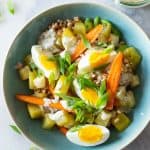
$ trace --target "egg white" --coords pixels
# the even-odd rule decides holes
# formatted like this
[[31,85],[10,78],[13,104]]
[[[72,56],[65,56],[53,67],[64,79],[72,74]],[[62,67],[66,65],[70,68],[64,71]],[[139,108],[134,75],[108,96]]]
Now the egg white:
[[[34,45],[33,47],[32,45],[31,52],[33,61],[38,68],[43,71],[44,75],[48,78],[50,77],[51,73],[54,73],[55,75],[55,80],[58,78],[59,74],[58,70],[56,69],[55,73],[53,70],[46,69],[41,63],[39,59],[40,55],[45,52],[42,51],[42,47],[39,45]],[[51,56],[51,53],[45,53],[50,56]]]
[[[88,50],[86,54],[82,56],[78,64],[78,74],[83,74],[89,72],[93,70],[93,67],[92,67],[90,62],[89,59],[91,55],[94,51],[97,51],[95,50]],[[104,63],[106,64],[112,62],[112,61],[116,55],[117,53],[114,51],[112,51],[109,56],[109,59]]]
[[[95,146],[103,143],[106,142],[110,135],[110,132],[106,127],[98,125],[93,125],[92,123],[92,126],[95,126],[99,128],[103,131],[103,136],[101,140],[97,142],[93,143],[88,143],[80,140],[80,138],[78,136],[78,131],[73,132],[69,130],[66,135],[67,139],[71,142],[78,145],[83,146],[88,146],[86,147],[91,146]],[[91,124],[87,124],[82,127],[87,126]]]

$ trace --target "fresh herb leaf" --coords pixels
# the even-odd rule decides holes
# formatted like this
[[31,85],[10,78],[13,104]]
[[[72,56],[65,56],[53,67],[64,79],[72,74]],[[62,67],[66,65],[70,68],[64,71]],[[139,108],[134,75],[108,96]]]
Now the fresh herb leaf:
[[74,63],[70,65],[68,69],[67,76],[68,81],[72,81],[74,76],[75,76],[75,73],[77,68],[75,67],[77,67],[75,63]]
[[81,38],[85,47],[87,48],[91,48],[91,44],[90,43],[83,34],[82,36],[81,34]]
[[96,111],[96,109],[89,105],[85,103],[82,99],[75,97],[69,96],[62,94],[55,94],[57,95],[62,98],[62,99],[67,101],[69,106],[74,110],[76,114],[76,119],[74,119],[78,122],[82,123],[87,121],[87,114],[92,113]]
[[14,132],[16,132],[16,133],[21,135],[21,131],[20,130],[17,126],[13,125],[9,125]]
[[97,88],[97,85],[89,79],[87,78],[83,75],[77,77],[77,82],[79,83],[80,89],[83,89],[87,87],[90,88]]
[[97,108],[102,109],[106,106],[108,99],[108,95],[109,97],[106,86],[106,82],[104,79],[101,83],[98,93],[99,93],[99,99],[96,105]]
[[97,45],[98,46],[105,48],[108,46],[107,43],[103,42],[98,42]]
[[96,105],[97,108],[101,109],[105,108],[106,104],[107,106],[108,97],[108,93],[106,93],[102,95],[98,101]]
[[121,46],[120,44],[117,50],[118,51],[119,51],[123,52],[125,49],[129,47],[129,46],[125,44],[121,44]]
[[106,83],[104,79],[101,83],[100,90],[99,88],[100,95],[103,95],[105,93],[106,89]]
[[53,84],[51,83],[53,83],[55,78],[55,75],[52,71],[48,79],[49,83]]
[[69,66],[70,66],[71,62],[70,54],[67,52],[65,52],[65,56],[64,57],[58,56],[57,61],[58,59],[58,63],[60,70],[60,72],[64,75],[66,71],[67,71]]
[[65,53],[65,57],[64,58],[66,62],[70,65],[71,63],[71,58],[69,52],[66,51]]
[[73,127],[68,131],[74,132],[79,130],[82,126],[80,125],[78,125]]
[[36,65],[34,64],[36,63],[30,62],[29,65],[29,67],[33,70],[37,69]]
[[7,2],[7,6],[8,10],[10,13],[11,14],[13,15],[15,13],[14,4],[12,0],[8,0]]
[[43,76],[43,71],[39,69],[37,71],[37,75],[38,77]]
[[113,48],[114,50],[114,45],[110,45],[102,51],[102,54],[106,54],[112,52]]

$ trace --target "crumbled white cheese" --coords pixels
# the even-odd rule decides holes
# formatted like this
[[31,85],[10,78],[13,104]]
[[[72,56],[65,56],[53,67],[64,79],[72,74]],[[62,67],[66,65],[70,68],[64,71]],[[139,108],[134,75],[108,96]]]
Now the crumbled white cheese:
[[57,111],[56,113],[52,114],[53,113],[49,114],[49,118],[52,120],[56,121],[60,119],[64,114],[64,112],[62,111]]
[[36,88],[44,88],[46,85],[46,81],[44,76],[39,76],[41,77],[36,77],[33,81],[34,84]]
[[47,98],[44,98],[43,101],[44,101],[44,105],[45,107],[49,107],[49,106],[51,103],[51,99]]
[[42,48],[46,50],[51,48],[53,46],[56,39],[56,34],[54,30],[53,29],[49,29],[49,30],[43,33],[40,37],[39,43],[42,47]]

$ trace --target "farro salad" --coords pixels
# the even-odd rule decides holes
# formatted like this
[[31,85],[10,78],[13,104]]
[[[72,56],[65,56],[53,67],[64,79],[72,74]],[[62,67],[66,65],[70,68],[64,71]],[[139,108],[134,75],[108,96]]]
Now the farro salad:
[[31,95],[16,94],[16,98],[19,100],[27,103],[27,109],[31,119],[42,119],[42,129],[51,129],[55,127],[63,133],[70,142],[83,146],[94,146],[104,143],[109,137],[111,133],[112,127],[121,132],[127,128],[131,122],[131,119],[127,116],[135,105],[136,101],[134,96],[133,89],[141,83],[137,74],[136,75],[136,70],[142,58],[136,48],[126,44],[122,37],[121,33],[114,24],[97,16],[98,17],[81,19],[79,17],[75,17],[72,19],[62,20],[58,20],[54,23],[50,24],[47,30],[40,35],[37,45],[33,45],[31,48],[31,54],[26,56],[23,63],[18,63],[16,67],[22,80],[28,80],[29,89],[34,93]]

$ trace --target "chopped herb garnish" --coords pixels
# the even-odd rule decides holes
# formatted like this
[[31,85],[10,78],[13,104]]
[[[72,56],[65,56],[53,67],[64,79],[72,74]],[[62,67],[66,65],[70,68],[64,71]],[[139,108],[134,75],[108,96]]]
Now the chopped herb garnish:
[[14,132],[16,132],[16,133],[21,135],[21,131],[20,130],[17,126],[13,125],[9,125]]
[[11,14],[13,15],[15,13],[14,4],[12,0],[8,0],[7,2],[7,6],[8,10],[10,13]]
[[82,126],[80,125],[78,125],[73,127],[68,131],[74,132],[79,130]]
[[97,45],[98,46],[105,48],[109,45],[108,44],[104,42],[98,42]]
[[75,111],[76,115],[76,121],[82,123],[86,122],[87,118],[87,114],[91,113],[95,113],[93,112],[98,111],[96,109],[89,105],[85,103],[82,99],[75,97],[69,96],[62,94],[55,94],[57,95],[62,98],[62,99],[67,101],[69,106]]
[[60,70],[60,72],[64,75],[71,63],[71,58],[69,53],[67,52],[66,51],[64,57],[58,56],[57,59]]
[[114,45],[109,45],[108,47],[103,50],[102,49],[102,54],[104,54],[112,52],[113,48],[114,50]]
[[53,83],[55,78],[55,74],[53,73],[51,73],[48,79],[49,83],[52,84]]
[[98,91],[100,99],[99,97],[99,99],[96,105],[97,108],[102,109],[106,106],[108,99],[108,95],[109,97],[106,86],[106,82],[104,79],[101,83],[101,85]]
[[29,67],[33,70],[37,69],[36,65],[34,64],[36,63],[30,62],[29,65]]
[[38,77],[43,76],[43,71],[39,69],[37,71],[37,75]]
[[81,38],[85,47],[87,48],[91,48],[91,44],[90,43],[84,35],[81,35]]
[[95,88],[96,90],[97,86],[97,85],[88,78],[85,77],[85,75],[82,75],[77,77],[77,81],[80,87],[80,89],[83,89],[87,87],[90,88]]

